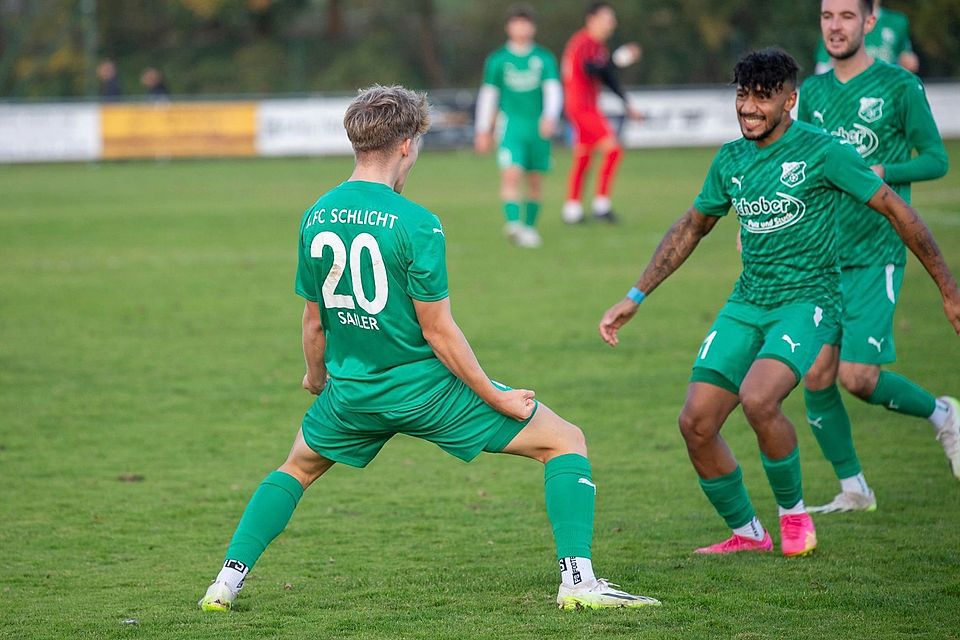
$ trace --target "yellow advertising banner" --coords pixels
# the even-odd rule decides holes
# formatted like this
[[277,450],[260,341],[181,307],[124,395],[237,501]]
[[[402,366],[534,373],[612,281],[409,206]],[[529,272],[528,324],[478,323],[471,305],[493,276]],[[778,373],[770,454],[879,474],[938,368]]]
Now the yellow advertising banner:
[[186,102],[173,103],[101,105],[102,157],[106,159],[196,157],[251,156],[256,154],[256,102]]

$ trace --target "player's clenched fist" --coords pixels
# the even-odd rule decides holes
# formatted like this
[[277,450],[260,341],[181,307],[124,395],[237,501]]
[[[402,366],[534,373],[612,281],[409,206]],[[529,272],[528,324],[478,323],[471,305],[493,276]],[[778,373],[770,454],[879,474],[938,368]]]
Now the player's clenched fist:
[[496,408],[500,413],[508,417],[518,420],[525,420],[530,418],[535,406],[534,395],[534,391],[525,389],[511,389],[502,392],[499,397]]

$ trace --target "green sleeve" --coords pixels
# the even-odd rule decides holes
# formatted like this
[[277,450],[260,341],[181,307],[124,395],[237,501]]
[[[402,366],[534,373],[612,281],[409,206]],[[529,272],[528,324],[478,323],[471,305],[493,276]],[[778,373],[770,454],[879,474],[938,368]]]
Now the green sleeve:
[[824,175],[827,181],[840,190],[848,194],[859,203],[867,203],[883,185],[883,181],[866,163],[856,150],[850,144],[837,140],[827,148],[824,165]]
[[720,152],[716,155],[709,170],[702,189],[694,203],[694,208],[705,215],[715,217],[721,217],[727,215],[731,206],[731,200],[725,189],[725,185],[720,165],[723,152],[722,147]]
[[823,63],[827,64],[831,62],[830,57],[826,49],[823,41],[821,37],[818,41],[818,45],[815,57],[815,63]]
[[436,216],[432,216],[431,221],[423,222],[414,226],[406,240],[407,274],[406,293],[413,299],[426,302],[436,301],[448,297],[448,282],[445,258],[445,238],[440,221]]
[[904,130],[909,146],[918,153],[906,162],[884,165],[886,183],[900,184],[939,178],[946,174],[948,167],[948,157],[928,102],[921,81],[912,78],[905,88],[901,98],[902,103],[901,110],[904,115]]
[[810,86],[809,81],[803,84],[799,93],[799,100],[797,110],[797,121],[810,123],[811,117],[807,104],[809,101],[804,99],[804,90],[810,91]]
[[307,245],[304,235],[305,224],[302,223],[299,235],[298,250],[298,263],[295,282],[295,293],[309,301],[318,302],[316,282],[316,277],[313,271],[310,256],[310,246]]
[[484,66],[483,83],[502,89],[502,75],[500,71],[499,56],[492,54],[486,59]]
[[557,60],[553,53],[548,50],[544,49],[543,52],[544,67],[543,71],[542,80],[559,80],[559,74]]

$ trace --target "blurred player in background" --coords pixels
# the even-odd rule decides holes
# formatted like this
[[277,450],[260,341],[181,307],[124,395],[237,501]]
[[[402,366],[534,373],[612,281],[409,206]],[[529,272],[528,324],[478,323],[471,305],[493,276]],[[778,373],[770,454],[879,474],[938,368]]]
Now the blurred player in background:
[[[555,134],[562,106],[562,94],[556,58],[551,52],[535,43],[536,19],[532,8],[525,4],[516,4],[508,10],[506,25],[507,43],[485,59],[483,84],[479,92],[475,122],[475,149],[482,154],[487,152],[493,147],[493,134],[498,112],[502,115],[502,130],[497,157],[501,172],[501,194],[506,221],[505,235],[520,247],[534,248],[541,245],[541,238],[536,229],[536,222],[541,208],[542,176],[551,166],[550,138]],[[521,206],[521,180],[526,176],[526,200]]]
[[425,95],[399,87],[375,86],[361,92],[348,107],[343,122],[357,159],[350,178],[323,196],[303,214],[300,230],[296,292],[305,299],[301,338],[307,368],[302,385],[318,397],[306,414],[286,462],[264,479],[249,502],[227,550],[224,566],[199,603],[203,610],[229,611],[248,573],[268,545],[285,528],[304,491],[337,462],[364,468],[395,433],[402,433],[429,441],[466,462],[483,452],[515,454],[543,462],[547,514],[553,528],[561,580],[556,602],[563,609],[658,606],[658,600],[621,591],[593,574],[591,555],[596,489],[582,431],[535,400],[533,391],[506,387],[489,379],[451,314],[445,255],[445,236],[439,217],[400,195],[419,154],[420,140],[429,127],[429,106]]
[[595,219],[611,222],[617,221],[611,204],[611,192],[615,174],[623,152],[616,135],[598,105],[601,83],[622,99],[626,116],[632,119],[641,119],[642,115],[632,107],[619,82],[616,67],[626,67],[638,61],[641,54],[640,46],[634,42],[620,47],[610,56],[606,43],[616,30],[617,22],[615,11],[609,3],[595,2],[587,8],[584,27],[572,36],[565,47],[561,64],[566,115],[574,130],[572,165],[568,179],[567,199],[563,206],[562,215],[564,221],[573,224],[584,220],[582,197],[583,183],[595,149],[603,155],[592,210]]
[[[919,69],[919,60],[913,49],[909,34],[909,21],[906,15],[899,12],[883,9],[880,5],[880,0],[876,0],[874,11],[875,20],[874,26],[865,32],[865,47],[868,55],[872,58],[898,65],[911,72],[917,73]],[[816,57],[815,74],[822,74],[829,70],[836,64],[837,58],[832,55],[825,44],[826,33],[819,42]]]
[[804,505],[797,436],[781,405],[840,329],[841,287],[836,201],[843,193],[874,210],[864,214],[890,221],[930,274],[942,293],[945,311],[955,330],[960,332],[960,291],[928,229],[914,210],[873,172],[851,146],[809,124],[794,122],[789,114],[796,103],[797,63],[779,48],[748,53],[735,65],[736,109],[743,138],[723,145],[713,162],[703,187],[692,208],[669,229],[634,288],[603,316],[599,328],[602,338],[612,346],[618,343],[618,330],[636,314],[642,300],[681,265],[733,205],[741,227],[743,269],[731,295],[699,349],[679,424],[703,491],[734,534],[726,540],[697,550],[700,554],[718,554],[772,550],[772,540],[757,517],[745,487],[740,466],[719,431],[738,403],[756,434],[763,467],[779,508],[782,554],[795,557],[811,553],[817,545],[816,531]]
[[[838,376],[842,385],[860,399],[896,412],[929,419],[956,475],[960,479],[960,405],[955,398],[936,397],[915,383],[893,372],[881,370],[881,365],[896,361],[893,320],[906,265],[905,245],[891,225],[851,198],[842,198],[837,207],[840,226],[840,258],[843,295],[842,336],[820,356],[805,378],[806,415],[819,445],[840,479],[841,491],[828,505],[810,508],[812,512],[840,512],[876,509],[876,498],[865,480],[853,442],[850,421],[836,384]],[[939,178],[946,173],[949,161],[919,78],[906,70],[871,57],[864,38],[876,21],[871,0],[822,0],[820,22],[824,41],[835,64],[829,72],[806,79],[801,90],[798,117],[850,143],[881,178],[908,203],[911,195],[911,182]]]

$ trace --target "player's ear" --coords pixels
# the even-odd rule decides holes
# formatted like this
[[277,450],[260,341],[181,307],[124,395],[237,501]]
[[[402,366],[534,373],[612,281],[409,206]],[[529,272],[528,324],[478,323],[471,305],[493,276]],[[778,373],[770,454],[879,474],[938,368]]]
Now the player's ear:
[[784,106],[784,110],[788,112],[792,111],[796,105],[798,100],[798,92],[796,88],[791,88],[787,99]]
[[412,148],[413,140],[412,138],[407,138],[401,142],[400,147],[399,146],[402,157],[407,157],[410,153]]
[[864,23],[864,35],[871,33],[875,28],[877,19],[875,14],[871,13],[866,19]]

